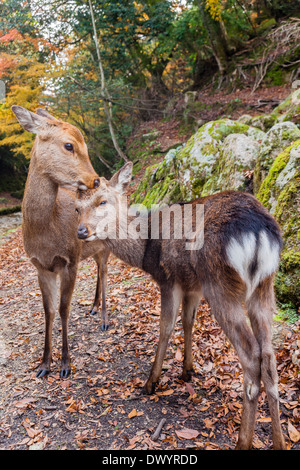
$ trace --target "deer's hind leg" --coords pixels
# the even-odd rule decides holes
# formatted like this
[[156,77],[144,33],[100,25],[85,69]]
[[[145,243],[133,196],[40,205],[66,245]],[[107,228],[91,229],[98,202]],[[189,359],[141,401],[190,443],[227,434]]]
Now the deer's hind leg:
[[243,371],[243,383],[244,387],[243,396],[243,406],[241,424],[236,449],[242,449],[246,450],[252,448],[252,443],[255,425],[257,403],[260,389],[261,371],[260,362],[261,364],[261,353],[259,345],[251,329],[247,324],[245,314],[241,304],[234,301],[224,301],[224,296],[217,299],[208,299],[212,311],[224,332],[234,347],[238,355]]
[[107,276],[107,263],[109,255],[109,252],[99,252],[94,255],[94,258],[97,264],[97,283],[95,297],[94,301],[93,306],[90,312],[91,315],[95,315],[97,312],[102,298],[101,309],[101,330],[106,331],[109,327],[106,303]]
[[281,427],[279,409],[278,378],[275,356],[271,340],[271,326],[275,305],[273,283],[273,276],[263,281],[256,289],[247,303],[247,307],[253,331],[260,347],[261,353],[261,375],[267,396],[272,422],[273,443],[274,449],[281,450],[285,449],[285,443]]

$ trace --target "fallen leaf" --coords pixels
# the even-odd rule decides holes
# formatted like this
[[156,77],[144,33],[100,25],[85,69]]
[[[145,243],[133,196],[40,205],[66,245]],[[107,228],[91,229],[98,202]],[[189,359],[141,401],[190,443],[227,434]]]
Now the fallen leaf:
[[185,385],[188,392],[191,397],[195,397],[196,395],[196,393],[194,389],[190,383],[186,382],[185,381]]
[[137,416],[137,411],[138,410],[134,409],[128,414],[128,418],[130,418],[130,419]]
[[181,439],[195,439],[199,434],[200,433],[196,430],[191,429],[187,428],[183,428],[183,429],[177,431],[176,429],[175,431],[176,435]]
[[205,425],[207,429],[211,429],[215,427],[214,426],[215,420],[207,418],[205,418],[204,421]]
[[300,439],[300,432],[294,427],[290,421],[289,419],[288,422],[288,433],[291,440],[291,441],[295,443],[299,441]]
[[178,347],[175,355],[175,359],[178,361],[182,361],[182,354],[180,349]]
[[106,362],[106,358],[104,356],[100,355],[99,354],[98,359],[104,362]]
[[27,408],[30,404],[35,402],[37,400],[33,398],[25,398],[20,401],[16,402],[15,403],[15,407],[18,408]]
[[166,390],[161,392],[157,392],[157,395],[160,396],[168,396],[174,393],[174,390],[170,389],[168,390]]
[[260,422],[267,423],[272,421],[271,417],[262,417],[264,418],[260,418],[256,421]]
[[253,443],[253,447],[256,449],[262,449],[264,446],[263,442],[259,439],[258,438],[254,438]]
[[82,300],[78,300],[78,303],[83,306],[87,306],[91,305],[91,301],[84,299],[80,299]]

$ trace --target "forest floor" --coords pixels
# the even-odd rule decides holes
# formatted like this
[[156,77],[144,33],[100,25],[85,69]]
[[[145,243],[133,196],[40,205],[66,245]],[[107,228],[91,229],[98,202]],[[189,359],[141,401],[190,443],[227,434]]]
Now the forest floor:
[[[158,288],[148,275],[111,256],[108,265],[108,281],[107,300],[110,326],[107,332],[101,332],[99,314],[93,317],[88,313],[93,300],[96,281],[96,266],[92,260],[82,262],[79,269],[72,304],[69,326],[69,338],[73,373],[66,379],[59,379],[61,340],[60,320],[57,314],[53,335],[53,361],[51,374],[42,379],[36,378],[36,370],[41,361],[44,339],[44,315],[36,271],[24,252],[20,227],[7,234],[0,234],[0,449],[7,450],[41,449],[52,450],[75,449],[164,451],[225,450],[233,449],[237,439],[242,407],[242,371],[235,352],[211,314],[209,307],[205,302],[198,309],[195,325],[193,346],[195,374],[188,384],[180,379],[183,355],[183,333],[181,321],[179,317],[167,351],[162,375],[154,395],[143,395],[143,387],[154,359],[159,333],[160,298]],[[299,373],[294,357],[299,349],[299,324],[274,323],[274,345],[277,357],[282,425],[288,449],[299,450]],[[196,98],[208,103],[207,110],[202,111],[201,116],[206,121],[221,117],[221,108],[228,115],[228,104],[235,103],[230,115],[233,119],[244,113],[255,114],[270,112],[272,98],[283,100],[291,91],[284,87],[257,90],[254,97],[246,90],[229,95],[213,96],[217,106],[212,106],[209,91]],[[168,121],[153,120],[141,125],[134,139],[139,142],[138,135],[160,129],[160,146],[162,151],[175,143],[185,142],[190,135],[179,132],[179,121],[175,118]],[[272,448],[270,418],[263,388],[259,400],[254,449],[267,450]],[[145,160],[131,187],[134,190],[146,166],[154,161]],[[163,425],[157,440],[153,435],[163,420]],[[258,109],[259,99],[266,99],[266,104]]]
[[[36,272],[23,250],[21,230],[17,229],[0,248],[1,277],[0,282],[0,449],[7,450],[39,449],[53,450],[74,449],[167,451],[226,450],[234,448],[240,423],[242,404],[242,372],[235,352],[212,316],[208,305],[204,303],[199,307],[196,320],[193,345],[195,374],[189,384],[180,379],[183,354],[183,333],[181,321],[179,317],[165,358],[163,372],[155,393],[150,396],[144,395],[142,389],[151,367],[158,341],[160,300],[158,288],[148,275],[110,256],[107,298],[110,328],[105,333],[100,330],[99,314],[93,317],[88,314],[93,298],[96,281],[96,266],[92,260],[84,261],[80,266],[72,302],[69,330],[70,347],[72,362],[72,374],[66,379],[59,379],[61,336],[59,315],[55,319],[53,338],[53,361],[51,374],[42,379],[36,378],[36,369],[40,364],[44,338],[44,316]],[[299,431],[299,384],[297,380],[298,370],[291,358],[299,348],[297,326],[277,324],[274,328],[279,377],[281,419],[288,449],[300,450]],[[259,401],[254,449],[272,449],[270,420],[265,393],[262,389]],[[165,422],[157,440],[152,436],[163,418]]]

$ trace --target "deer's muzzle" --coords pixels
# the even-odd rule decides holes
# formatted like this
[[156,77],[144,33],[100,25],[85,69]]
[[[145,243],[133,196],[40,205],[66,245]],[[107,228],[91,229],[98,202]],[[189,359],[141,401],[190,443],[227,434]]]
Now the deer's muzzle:
[[89,230],[88,229],[85,225],[81,224],[80,225],[78,229],[77,235],[79,239],[84,239],[88,238],[89,234]]

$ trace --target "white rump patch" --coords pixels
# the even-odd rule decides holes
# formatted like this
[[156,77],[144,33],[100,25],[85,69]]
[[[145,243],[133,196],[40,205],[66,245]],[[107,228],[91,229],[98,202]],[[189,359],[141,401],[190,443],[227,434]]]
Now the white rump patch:
[[[266,232],[264,230],[259,233],[257,242],[254,233],[250,232],[244,234],[240,242],[236,238],[232,237],[226,249],[229,263],[238,273],[247,286],[247,298],[249,298],[259,283],[264,279],[276,271],[279,262],[280,248],[278,243],[271,241]],[[251,276],[250,269],[251,264],[255,262],[256,258],[256,265],[255,270]]]

